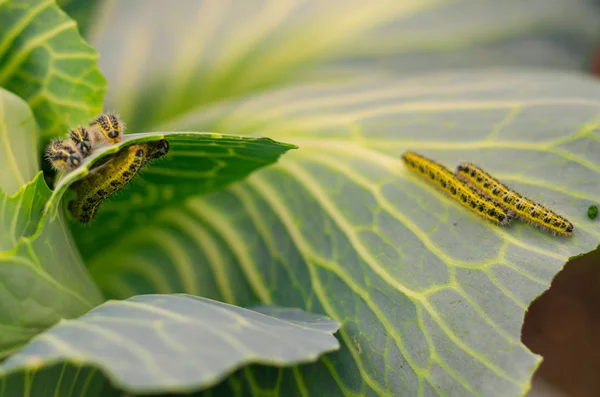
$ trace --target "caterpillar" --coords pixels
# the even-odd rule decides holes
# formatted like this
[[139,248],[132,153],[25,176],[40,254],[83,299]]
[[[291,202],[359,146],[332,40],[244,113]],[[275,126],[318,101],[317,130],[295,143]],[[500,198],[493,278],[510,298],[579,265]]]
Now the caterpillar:
[[45,156],[51,164],[54,169],[58,171],[66,171],[78,167],[82,162],[85,157],[89,156],[98,142],[103,141],[113,144],[120,142],[122,139],[124,128],[124,124],[115,114],[109,113],[104,113],[99,116],[91,123],[89,128],[81,127],[69,131],[67,139],[63,140],[55,140],[45,149]]
[[90,125],[90,129],[95,136],[100,140],[105,141],[112,145],[118,143],[122,140],[123,132],[125,128],[124,123],[120,120],[118,116],[112,113],[103,113],[94,120]]
[[147,157],[144,163],[144,166],[150,161],[161,157],[167,154],[170,148],[169,142],[165,139],[161,139],[163,140],[149,142],[147,143],[148,149]]
[[504,209],[475,190],[459,179],[449,170],[443,166],[433,161],[413,152],[408,152],[403,154],[402,159],[409,168],[423,177],[446,193],[452,198],[467,208],[484,218],[498,225],[503,226],[508,225],[511,219],[509,215]]
[[69,132],[69,138],[74,145],[76,147],[83,157],[87,157],[91,152],[95,143],[94,134],[90,135],[87,129],[83,127],[79,127]]
[[511,213],[530,223],[554,234],[559,234],[565,236],[570,236],[574,228],[573,224],[565,218],[512,190],[475,165],[470,163],[462,163],[457,167],[456,174],[458,178],[471,185],[481,193],[500,205]]
[[81,223],[88,223],[94,218],[101,203],[131,181],[143,167],[151,161],[167,154],[169,150],[169,145],[167,141],[163,140],[131,145],[119,152],[105,163],[98,167],[92,169],[89,175],[71,185],[70,189],[76,193],[76,198],[68,202],[68,209],[71,215]]
[[117,153],[112,159],[102,166],[92,172],[87,176],[71,185],[71,189],[77,193],[77,198],[69,202],[68,209],[73,217],[82,223],[87,223],[93,219],[100,204],[129,182],[139,171],[142,166],[144,158],[146,154],[146,149],[140,145],[132,145]]
[[79,166],[82,162],[82,156],[73,143],[68,141],[55,140],[49,144],[45,152],[45,156],[51,164],[55,170],[60,171],[70,170]]

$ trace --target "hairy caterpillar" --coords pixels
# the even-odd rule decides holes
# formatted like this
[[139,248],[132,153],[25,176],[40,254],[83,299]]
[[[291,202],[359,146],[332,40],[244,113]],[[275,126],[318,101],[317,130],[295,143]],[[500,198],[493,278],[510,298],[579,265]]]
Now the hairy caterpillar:
[[74,145],[76,147],[83,157],[87,157],[91,152],[95,143],[94,136],[89,134],[88,130],[83,127],[79,127],[69,132],[69,138]]
[[82,156],[75,146],[69,141],[54,140],[46,149],[45,156],[52,165],[55,170],[60,171],[70,170],[79,166],[82,162]]
[[566,236],[570,236],[574,227],[567,219],[557,214],[552,211],[512,190],[475,165],[468,163],[463,163],[458,166],[456,171],[457,177],[469,184],[482,193],[509,211],[514,213],[522,219],[532,224],[555,234],[560,234]]
[[94,120],[90,125],[90,129],[95,136],[100,140],[105,141],[112,145],[121,141],[125,127],[123,123],[118,116],[112,113],[103,113]]
[[169,145],[167,141],[163,140],[131,145],[123,149],[105,163],[98,167],[91,170],[89,175],[71,185],[71,190],[75,191],[77,197],[68,203],[68,210],[75,219],[82,223],[88,223],[94,218],[101,203],[131,181],[147,163],[168,153]]
[[78,167],[82,162],[83,158],[89,156],[98,142],[103,141],[113,144],[120,142],[122,139],[124,128],[124,124],[115,114],[109,113],[104,113],[99,116],[91,123],[89,128],[79,127],[70,131],[66,140],[55,140],[46,148],[45,153],[46,157],[56,171],[66,171]]
[[510,217],[504,209],[495,203],[479,193],[456,177],[452,172],[443,166],[418,154],[411,152],[407,152],[401,157],[409,168],[419,174],[445,192],[452,198],[462,205],[486,219],[500,226],[506,226],[510,221]]
[[144,166],[150,161],[161,157],[167,154],[170,148],[169,142],[165,139],[146,143],[148,150],[146,159],[144,163]]

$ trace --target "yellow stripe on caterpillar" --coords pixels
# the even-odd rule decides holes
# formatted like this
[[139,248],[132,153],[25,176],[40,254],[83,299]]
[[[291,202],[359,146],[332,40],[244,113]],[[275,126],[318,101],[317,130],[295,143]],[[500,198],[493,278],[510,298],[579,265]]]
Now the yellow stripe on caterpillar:
[[470,163],[461,163],[457,168],[456,173],[457,177],[469,184],[486,196],[503,207],[508,211],[515,214],[524,220],[547,231],[557,234],[568,236],[572,234],[574,227],[567,219],[559,215],[537,203],[523,196],[509,188],[475,165]]
[[460,180],[449,170],[443,166],[433,161],[413,152],[407,152],[401,157],[408,167],[445,192],[452,198],[459,203],[482,217],[500,226],[506,226],[510,221],[510,217],[503,208],[482,195]]
[[100,141],[104,141],[111,145],[118,143],[122,140],[123,133],[125,129],[124,124],[116,114],[110,113],[104,113],[99,116],[91,123],[89,128],[92,134]]
[[69,211],[73,217],[82,223],[87,223],[93,219],[101,203],[131,181],[141,168],[146,154],[146,149],[141,145],[132,145],[117,153],[111,160],[91,172],[84,178],[74,183],[70,188],[78,194],[75,199],[69,202],[68,207]]
[[87,157],[91,152],[94,146],[95,142],[94,135],[89,133],[89,131],[84,127],[79,127],[74,129],[69,132],[69,138],[73,144],[77,149],[83,157]]
[[73,169],[81,165],[83,158],[79,151],[71,141],[54,140],[47,147],[45,151],[45,156],[56,171],[64,171]]
[[137,175],[139,171],[151,161],[167,154],[169,150],[169,145],[167,141],[163,140],[134,144],[123,149],[99,167],[93,168],[87,176],[71,185],[70,189],[76,192],[76,198],[68,202],[68,210],[75,219],[82,223],[88,223],[94,218],[100,205],[106,199],[115,193],[128,183]]

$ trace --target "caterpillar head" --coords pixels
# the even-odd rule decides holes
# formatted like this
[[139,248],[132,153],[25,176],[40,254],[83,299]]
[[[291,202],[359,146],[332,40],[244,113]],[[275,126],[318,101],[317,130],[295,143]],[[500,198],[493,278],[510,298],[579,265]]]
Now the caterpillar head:
[[151,160],[159,158],[165,155],[169,152],[170,146],[166,139],[161,140],[148,143],[148,152],[147,156],[148,160]]
[[83,157],[87,157],[91,153],[94,142],[93,141],[92,135],[90,135],[88,130],[84,127],[79,127],[69,132],[69,138],[73,144],[79,151]]
[[94,120],[90,125],[90,130],[100,139],[107,142],[112,145],[121,141],[125,127],[123,123],[116,114],[110,113],[103,113]]
[[46,157],[50,162],[55,170],[61,171],[73,169],[81,165],[82,161],[82,156],[72,142],[68,141],[54,140],[46,149]]

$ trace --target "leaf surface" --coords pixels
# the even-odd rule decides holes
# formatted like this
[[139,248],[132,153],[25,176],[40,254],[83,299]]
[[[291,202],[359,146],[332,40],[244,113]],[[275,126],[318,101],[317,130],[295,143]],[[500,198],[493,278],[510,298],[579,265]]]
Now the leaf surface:
[[178,207],[189,195],[203,194],[219,189],[234,181],[242,179],[255,170],[277,161],[280,156],[296,146],[274,141],[268,138],[189,132],[154,132],[156,133],[130,134],[126,135],[120,144],[100,148],[79,167],[61,179],[47,205],[48,211],[56,211],[59,207],[60,201],[70,185],[87,174],[92,166],[103,157],[110,155],[131,144],[167,139],[171,148],[168,154],[144,169],[134,179],[132,183],[102,204],[98,214],[90,225],[73,224],[73,228],[78,248],[83,252],[91,254],[105,252],[97,248],[108,246],[124,233],[136,230],[142,234],[146,224],[161,210]]
[[0,358],[19,348],[35,335],[54,324],[62,318],[69,318],[81,315],[102,301],[101,295],[85,268],[77,251],[73,250],[74,242],[61,213],[54,216],[43,215],[44,206],[51,196],[51,192],[45,182],[41,171],[31,182],[25,185],[13,196],[8,196],[0,190],[0,227],[3,232],[0,244],[0,303],[0,335]]
[[37,151],[39,139],[39,131],[32,113],[29,107],[20,97],[0,87],[0,189],[9,195],[16,193],[22,186],[33,179],[39,168]]
[[123,392],[112,386],[108,380],[98,368],[90,366],[80,365],[76,363],[62,363],[40,367],[44,363],[40,361],[36,363],[31,360],[29,369],[12,371],[2,377],[3,386],[0,392],[0,397],[30,396],[34,397],[45,396],[101,397],[124,397]]
[[[185,295],[147,295],[134,297],[124,301],[108,301],[77,319],[61,321],[58,325],[34,338],[31,343],[3,363],[0,370],[5,375],[13,376],[18,372],[38,369],[57,362],[71,362],[99,367],[120,388],[132,393],[144,393],[168,390],[173,391],[192,390],[215,383],[234,369],[248,363],[261,363],[281,366],[314,361],[319,355],[339,348],[339,343],[332,334],[339,328],[339,324],[322,317],[296,311],[278,310],[279,318],[286,317],[293,321],[282,320],[253,311],[202,298]],[[57,391],[68,387],[70,378],[54,386]],[[9,391],[20,386],[17,382],[9,382]]]
[[44,180],[43,176],[40,172],[32,182],[23,186],[14,196],[9,196],[0,190],[0,229],[3,237],[0,241],[0,252],[10,251],[18,245],[21,238],[28,237],[34,234],[38,227],[42,217],[42,210],[51,193]]
[[57,0],[57,4],[72,18],[77,22],[78,30],[84,37],[89,30],[93,28],[100,18],[99,11],[100,0]]
[[144,0],[130,0],[126,2],[105,3],[101,21],[90,40],[102,55],[100,65],[111,85],[108,102],[137,131],[151,131],[159,124],[199,105],[209,105],[219,100],[301,81],[329,81],[359,77],[376,69],[381,73],[418,73],[480,67],[523,66],[535,68],[588,69],[600,32],[600,7],[591,0],[539,0],[498,2],[474,0],[385,0],[365,1],[310,0],[306,1],[282,0],[275,3],[261,0],[242,6],[237,2],[204,0],[169,6],[169,0],[162,0],[157,7],[147,7]]
[[[135,197],[145,197],[144,207],[124,193],[118,200],[111,201],[103,217],[101,212],[95,226],[105,233],[99,237],[87,228],[81,228],[76,237],[87,243],[91,252],[103,252],[97,247],[107,246],[126,230],[134,230],[136,223],[141,231],[147,220],[138,215],[148,216],[169,205],[175,207],[191,192],[208,192],[244,177],[255,169],[276,161],[278,157],[293,146],[279,143],[266,138],[247,137],[202,133],[129,134],[120,145],[101,148],[80,167],[63,176],[52,193],[46,185],[41,172],[12,197],[0,191],[0,226],[5,233],[0,245],[3,251],[0,255],[4,292],[0,294],[0,317],[3,321],[4,333],[0,345],[0,355],[4,355],[17,348],[32,336],[50,326],[61,318],[71,318],[82,314],[101,302],[101,296],[82,263],[62,211],[59,206],[69,184],[88,173],[91,166],[102,158],[115,152],[125,145],[168,137],[172,145],[168,159],[146,169],[143,182],[132,187],[128,192]],[[110,205],[117,207],[119,224],[112,217]],[[152,194],[158,191],[158,185],[162,195],[153,199]]]
[[[44,215],[44,208],[51,195],[38,164],[39,132],[34,116],[27,103],[10,91],[0,88],[0,212],[0,303],[0,357],[4,357],[24,344],[34,335],[57,322],[61,318],[78,316],[102,301],[101,294],[83,266],[79,253],[75,251],[71,235],[61,215],[50,216]],[[39,24],[49,23],[56,14],[51,2],[41,3],[34,13],[29,2],[18,1],[14,2],[0,2],[0,24],[4,23],[0,38],[0,75],[11,67],[15,70],[33,61],[29,58],[39,44],[45,51],[53,49],[45,40],[50,38],[43,35]],[[29,34],[36,30],[43,40],[39,41]]]
[[75,22],[66,15],[56,4],[55,0],[18,0],[16,1],[0,1],[0,86],[16,94],[28,102],[41,129],[41,135],[44,141],[51,137],[65,134],[69,129],[81,123],[87,124],[101,110],[107,83],[97,67],[97,54],[80,36]]
[[[125,234],[106,254],[87,257],[96,279],[109,295],[126,297],[139,292],[181,290],[242,305],[258,301],[277,305],[303,307],[345,323],[340,332],[344,345],[340,352],[322,359],[320,366],[285,373],[286,390],[359,394],[390,394],[403,389],[407,395],[521,395],[529,386],[530,378],[540,360],[519,341],[523,316],[530,302],[543,292],[569,258],[595,249],[600,239],[600,226],[586,217],[588,205],[600,201],[600,186],[596,183],[600,169],[595,152],[599,139],[600,85],[593,80],[561,73],[516,71],[503,73],[463,73],[296,87],[230,102],[197,112],[164,127],[187,129],[207,126],[225,132],[264,133],[300,146],[277,163],[220,192],[187,199],[181,207],[167,209],[145,225],[144,233]],[[552,208],[576,225],[572,238],[553,236],[519,221],[507,228],[496,227],[459,205],[405,168],[399,156],[411,149],[452,168],[462,161],[472,161],[519,192]],[[250,385],[256,378],[277,389],[261,372],[250,369],[231,379],[232,394],[240,383]]]
[[[598,87],[595,82],[566,75],[517,71],[513,73],[447,73],[454,68],[513,66],[577,69],[586,68],[598,35],[598,5],[588,0],[536,0],[525,2],[456,1],[377,2],[375,7],[330,1],[282,2],[241,7],[235,2],[200,2],[161,12],[159,19],[137,1],[107,11],[106,25],[94,36],[113,90],[109,102],[137,130],[208,130],[223,133],[257,134],[295,143],[301,148],[241,183],[203,197],[188,197],[180,206],[157,213],[144,227],[113,242],[107,255],[84,254],[103,290],[117,298],[143,293],[183,291],[243,305],[259,302],[300,307],[344,321],[342,351],[321,359],[321,364],[277,371],[255,366],[237,372],[214,393],[229,395],[393,395],[400,390],[407,395],[521,395],[529,386],[530,378],[539,360],[520,343],[520,326],[528,303],[542,292],[570,256],[590,251],[598,245],[598,228],[585,217],[588,205],[598,201],[594,156]],[[517,190],[543,203],[575,222],[576,232],[571,240],[552,237],[519,222],[505,230],[489,225],[406,171],[399,157],[405,150],[417,150],[451,168],[466,160],[475,162]],[[117,30],[126,27],[130,34],[115,46]],[[423,71],[443,71],[441,76],[422,76]],[[160,42],[164,52],[149,51]],[[123,24],[136,14],[136,24]]]

